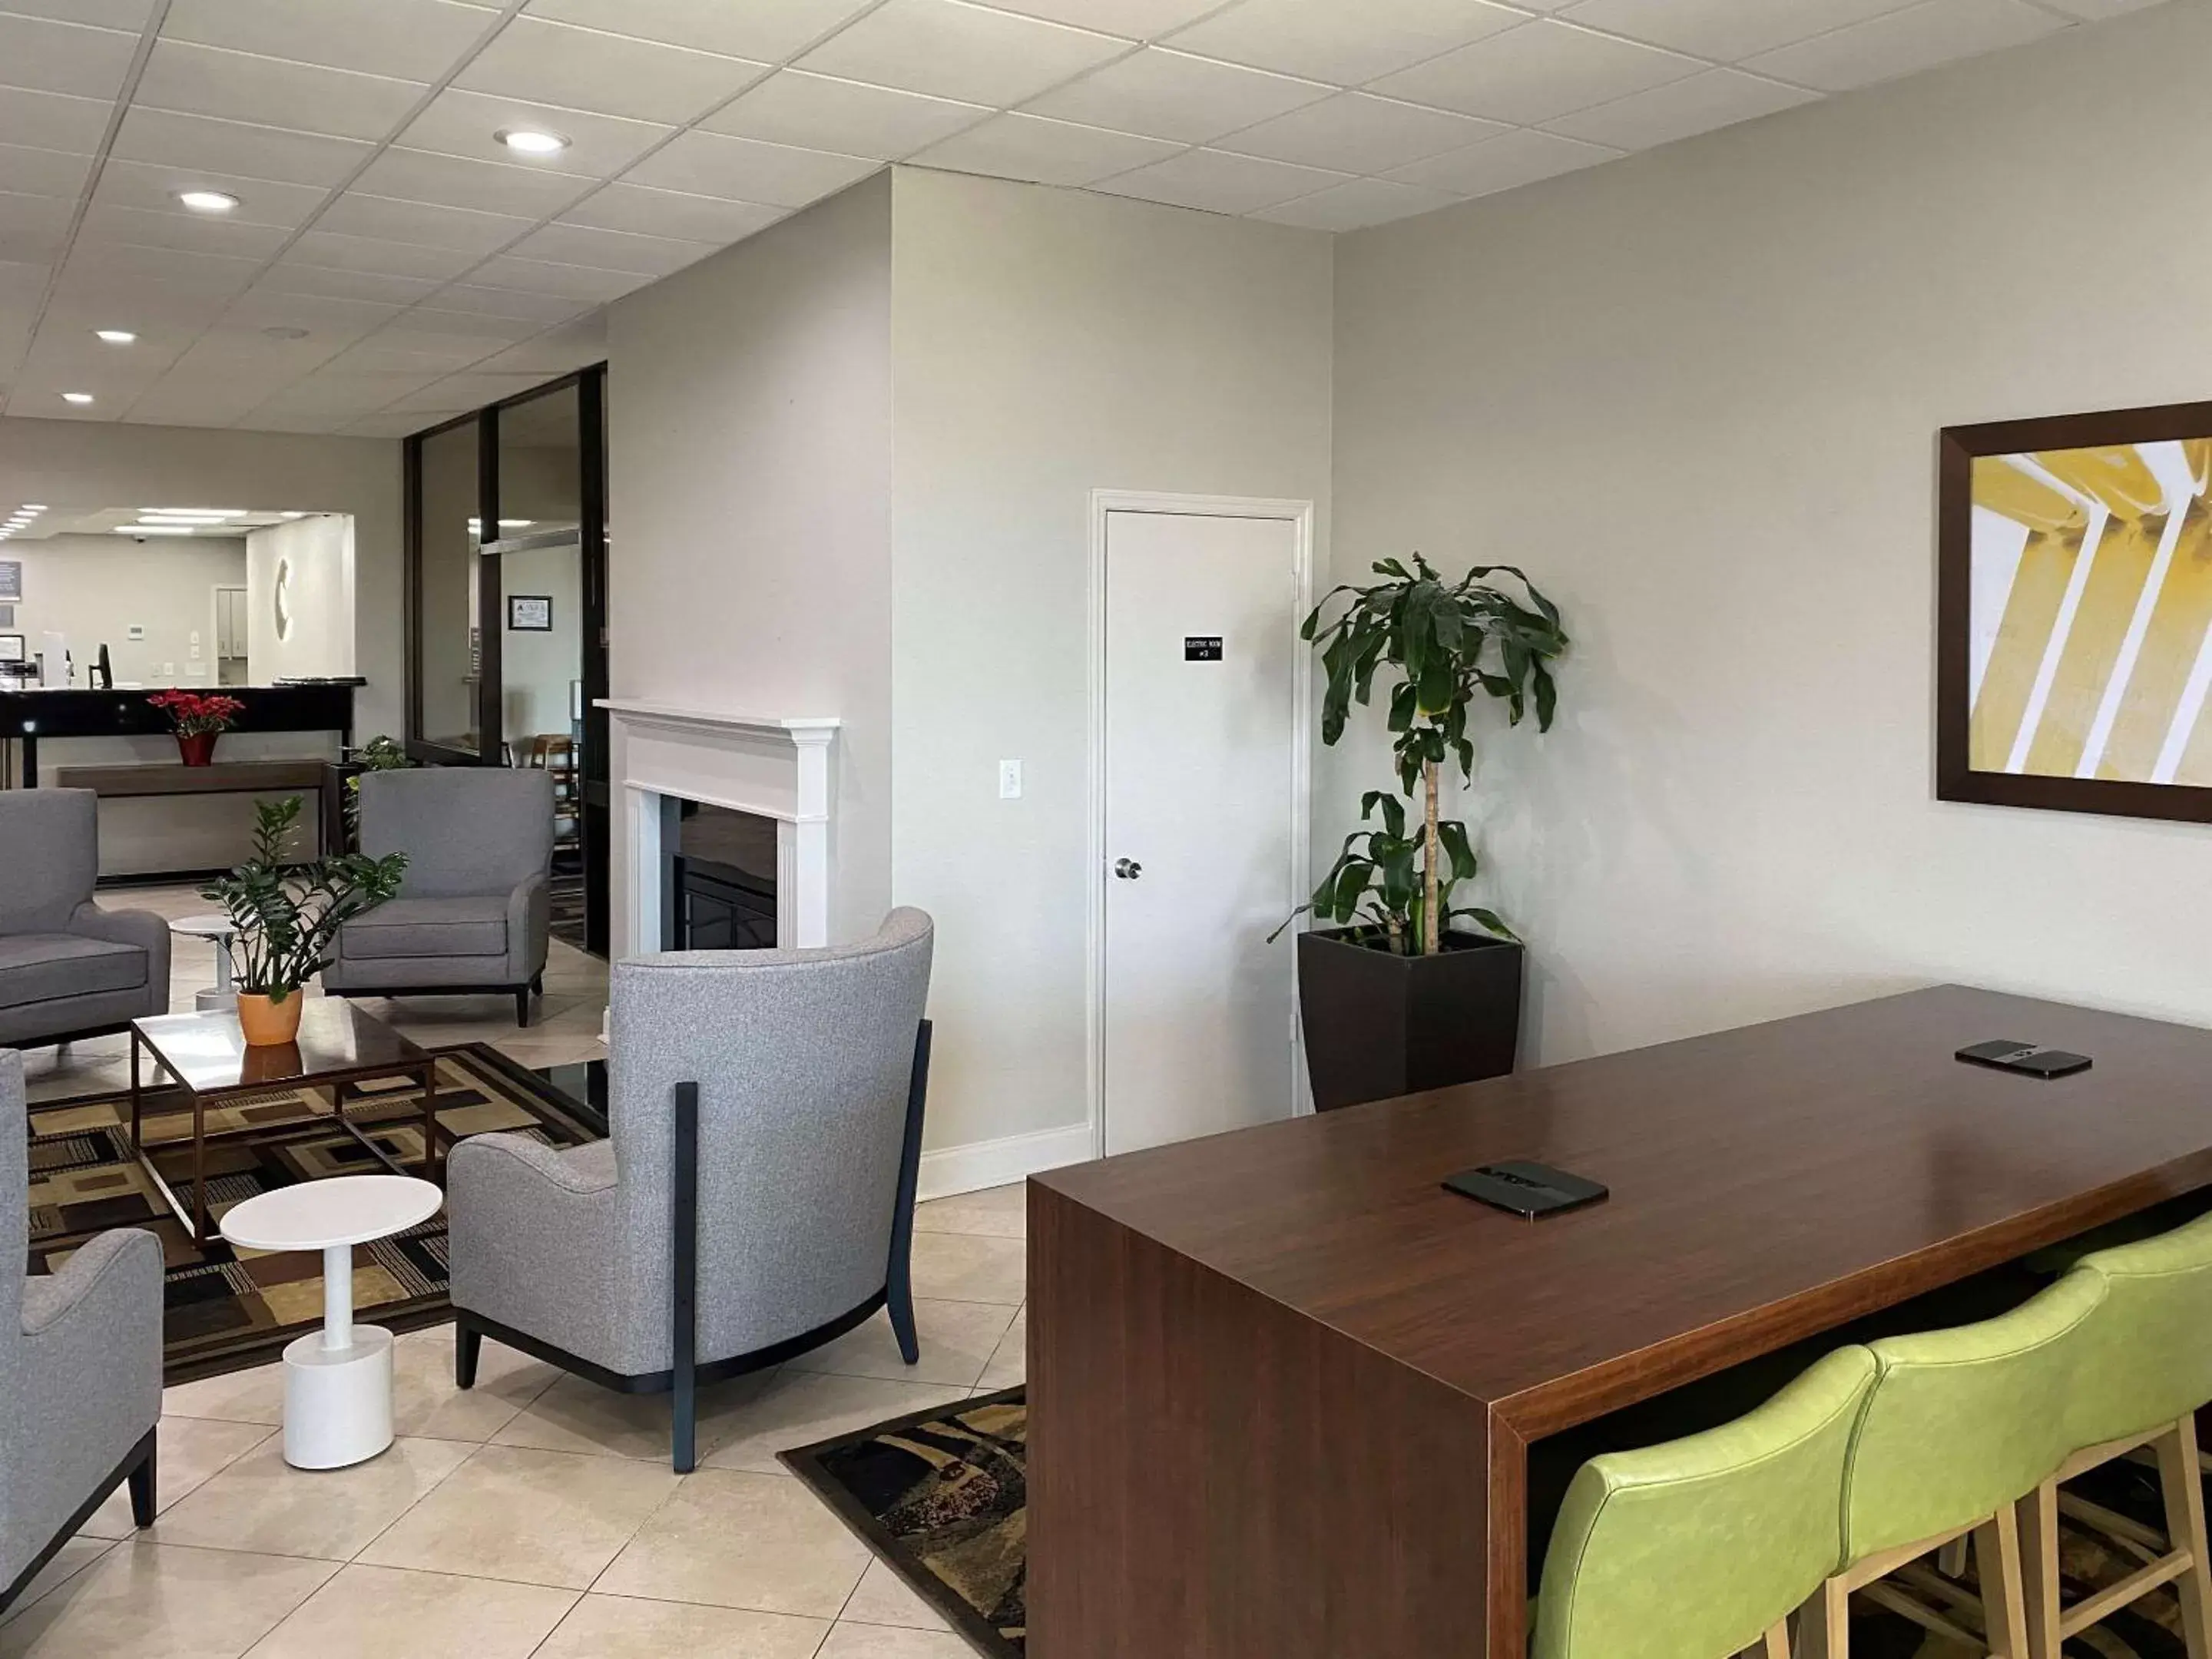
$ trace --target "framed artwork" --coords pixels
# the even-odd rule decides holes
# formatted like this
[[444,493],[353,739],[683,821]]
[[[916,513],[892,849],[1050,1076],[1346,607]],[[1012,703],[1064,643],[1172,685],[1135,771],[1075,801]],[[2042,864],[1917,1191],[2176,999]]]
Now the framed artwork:
[[2212,418],[2209,403],[1946,428],[1940,437],[1937,795],[1943,799],[2212,823]]
[[552,631],[552,599],[550,596],[510,595],[507,600],[509,618],[507,626],[511,631]]

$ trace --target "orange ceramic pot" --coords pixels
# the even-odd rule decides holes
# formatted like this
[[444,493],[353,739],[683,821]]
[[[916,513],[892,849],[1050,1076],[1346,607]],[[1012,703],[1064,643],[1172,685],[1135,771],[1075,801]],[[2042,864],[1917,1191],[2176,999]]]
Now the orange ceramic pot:
[[237,1012],[246,1043],[252,1047],[276,1047],[295,1042],[300,1027],[305,992],[295,989],[276,1003],[265,994],[238,994]]

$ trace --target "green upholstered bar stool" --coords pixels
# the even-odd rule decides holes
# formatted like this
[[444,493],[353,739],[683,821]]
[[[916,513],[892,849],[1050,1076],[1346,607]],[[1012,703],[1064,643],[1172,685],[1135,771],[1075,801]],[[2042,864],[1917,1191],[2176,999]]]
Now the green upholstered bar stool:
[[1572,1480],[1547,1549],[1534,1618],[1534,1659],[1720,1659],[1745,1651],[1790,1659],[1787,1617],[1837,1567],[1843,1471],[1852,1431],[1875,1370],[1867,1349],[1849,1346],[1823,1358],[1759,1408],[1718,1428],[1659,1445],[1596,1456],[1581,1468]]
[[[2212,1217],[2158,1237],[2086,1255],[2070,1276],[2099,1282],[2105,1293],[2084,1328],[2087,1340],[2065,1414],[2069,1455],[2057,1470],[2029,1494],[2022,1507],[2029,1620],[2034,1659],[2057,1659],[2063,1641],[2162,1584],[2175,1584],[2189,1659],[2211,1659],[2207,1619],[2212,1616],[2212,1588],[2194,1413],[2212,1398]],[[2061,1506],[2151,1557],[2138,1571],[2070,1608],[2061,1606],[2057,1520]],[[2154,1449],[2167,1525],[2164,1534],[2059,1491],[2060,1483],[2145,1448]]]
[[[2102,1280],[2073,1274],[2010,1313],[1966,1326],[1883,1340],[1869,1345],[1878,1369],[1851,1444],[1844,1480],[1843,1569],[1827,1580],[1801,1620],[1801,1646],[1808,1659],[1848,1659],[1848,1599],[1855,1592],[1936,1632],[2007,1659],[2028,1659],[2028,1638],[2015,1504],[2058,1466],[2067,1449],[2065,1410],[2087,1321],[2106,1293]],[[1913,1565],[1951,1540],[1971,1534],[1983,1593],[1978,1599]],[[1981,1610],[1986,1635],[1978,1635],[1886,1577],[1903,1571],[1912,1589]]]

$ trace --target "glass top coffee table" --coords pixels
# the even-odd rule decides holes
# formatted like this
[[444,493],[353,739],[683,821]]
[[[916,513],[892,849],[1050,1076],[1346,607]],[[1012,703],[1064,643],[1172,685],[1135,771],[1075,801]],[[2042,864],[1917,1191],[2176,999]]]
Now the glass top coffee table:
[[[296,1042],[276,1047],[246,1046],[234,1012],[175,1014],[136,1019],[131,1023],[131,1149],[162,1198],[200,1245],[211,1240],[206,1199],[206,1147],[210,1142],[277,1133],[319,1123],[333,1123],[343,1129],[393,1175],[415,1174],[436,1182],[440,1168],[435,1055],[352,1005],[337,999],[311,998],[305,1004]],[[392,1077],[411,1077],[419,1085],[424,1155],[419,1170],[405,1170],[347,1115],[346,1106],[362,1098],[357,1085]],[[169,1076],[189,1101],[192,1127],[192,1202],[187,1209],[157,1169],[150,1151],[182,1144],[182,1138],[147,1146],[142,1132],[145,1103],[165,1085],[145,1081],[143,1054]],[[304,1112],[295,1119],[210,1131],[208,1109],[242,1097],[285,1087],[329,1089],[331,1110]]]

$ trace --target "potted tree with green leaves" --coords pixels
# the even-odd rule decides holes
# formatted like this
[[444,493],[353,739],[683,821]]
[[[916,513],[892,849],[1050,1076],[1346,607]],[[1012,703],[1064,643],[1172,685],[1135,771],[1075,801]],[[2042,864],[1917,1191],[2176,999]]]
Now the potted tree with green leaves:
[[[1568,646],[1558,609],[1512,567],[1480,567],[1449,582],[1415,553],[1410,568],[1395,558],[1375,564],[1376,585],[1335,588],[1304,622],[1302,637],[1320,646],[1327,682],[1322,702],[1322,741],[1334,746],[1347,729],[1353,704],[1369,705],[1379,676],[1388,690],[1388,720],[1403,799],[1387,791],[1370,791],[1362,799],[1363,829],[1350,834],[1307,908],[1325,924],[1298,937],[1301,1013],[1315,1104],[1322,1110],[1510,1072],[1518,1041],[1523,952],[1518,939],[1494,912],[1455,900],[1480,866],[1464,823],[1439,817],[1441,773],[1451,763],[1471,781],[1475,754],[1469,716],[1479,697],[1498,699],[1515,726],[1532,709],[1540,730],[1550,729],[1557,702],[1550,665]],[[1518,581],[1526,603],[1486,580],[1500,573]],[[1350,601],[1331,622],[1323,618],[1344,595]]]
[[254,1047],[278,1046],[294,1041],[298,1032],[305,985],[322,968],[343,921],[385,902],[398,891],[407,860],[400,852],[377,860],[358,853],[338,853],[310,863],[289,862],[285,849],[302,811],[300,796],[258,802],[252,854],[247,861],[210,883],[201,896],[220,904],[235,929],[228,945],[238,993],[237,1012],[246,1042]]

